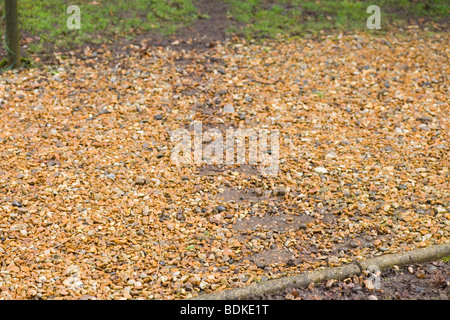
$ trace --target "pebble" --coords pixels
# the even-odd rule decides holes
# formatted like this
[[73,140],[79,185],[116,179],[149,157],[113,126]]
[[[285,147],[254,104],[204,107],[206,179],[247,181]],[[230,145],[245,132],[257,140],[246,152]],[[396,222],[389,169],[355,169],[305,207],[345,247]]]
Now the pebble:
[[327,281],[325,287],[327,288],[331,288],[336,281],[335,279],[331,279]]
[[28,212],[28,208],[24,207],[19,207],[18,209],[17,207],[17,212],[20,214],[24,214]]
[[301,230],[306,230],[307,229],[307,225],[305,223],[301,223],[298,225],[298,229]]
[[222,212],[226,211],[227,210],[225,206],[221,205],[218,205],[216,208],[219,213]]
[[200,289],[204,290],[208,288],[209,286],[209,284],[205,281],[201,281],[199,285]]
[[357,292],[363,289],[362,288],[362,287],[357,285],[353,287],[352,290],[352,291],[356,293]]
[[163,117],[160,113],[159,115],[155,115],[154,118],[156,120],[162,120],[163,118]]
[[286,193],[286,189],[283,187],[279,187],[274,189],[272,194],[275,196],[284,196]]
[[328,173],[328,170],[326,168],[322,167],[316,167],[315,169],[314,167],[314,172],[318,173],[319,174],[324,174]]
[[135,180],[135,184],[138,185],[145,185],[146,183],[146,178],[144,177],[137,177]]
[[359,246],[358,242],[354,241],[351,241],[349,244],[350,247],[353,248],[357,248]]
[[20,201],[14,200],[13,200],[11,204],[13,205],[11,206],[18,207],[22,207],[23,205]]
[[442,214],[447,213],[447,210],[442,206],[438,206],[437,205],[436,210],[438,214]]
[[226,104],[223,108],[223,113],[234,113],[235,111],[234,106],[231,104]]
[[151,151],[150,149],[151,149],[150,145],[146,142],[141,146],[145,149]]
[[418,293],[419,293],[425,290],[425,288],[424,287],[416,286],[415,288],[415,292]]

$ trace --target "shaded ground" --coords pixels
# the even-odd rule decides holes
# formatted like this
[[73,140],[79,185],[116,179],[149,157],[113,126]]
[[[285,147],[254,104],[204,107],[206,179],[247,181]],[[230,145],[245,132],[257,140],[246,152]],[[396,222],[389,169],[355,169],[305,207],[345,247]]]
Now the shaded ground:
[[309,288],[297,288],[283,292],[262,297],[259,299],[270,300],[282,300],[286,299],[293,300],[449,300],[450,296],[450,264],[447,262],[440,261],[425,264],[406,266],[399,268],[390,268],[382,272],[380,276],[380,284],[379,289],[368,289],[365,283],[370,277],[361,275],[346,279],[342,281],[331,281],[310,286]]

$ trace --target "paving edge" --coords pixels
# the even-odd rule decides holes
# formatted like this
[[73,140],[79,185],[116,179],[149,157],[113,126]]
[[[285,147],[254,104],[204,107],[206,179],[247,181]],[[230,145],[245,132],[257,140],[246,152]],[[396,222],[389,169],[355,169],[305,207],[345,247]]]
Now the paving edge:
[[303,274],[265,281],[238,288],[225,290],[207,294],[203,294],[190,299],[195,300],[244,300],[253,297],[259,297],[297,287],[306,287],[312,282],[316,283],[332,279],[341,280],[362,272],[363,270],[377,268],[383,270],[389,267],[420,263],[431,261],[435,261],[450,255],[450,243],[435,245],[420,249],[417,249],[401,253],[389,254],[354,262],[346,265],[308,272]]

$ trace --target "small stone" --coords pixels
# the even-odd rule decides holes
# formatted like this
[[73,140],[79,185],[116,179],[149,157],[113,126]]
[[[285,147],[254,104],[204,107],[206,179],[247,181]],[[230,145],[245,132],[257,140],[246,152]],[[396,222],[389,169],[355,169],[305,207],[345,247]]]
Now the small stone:
[[207,282],[203,281],[201,281],[199,285],[200,289],[205,290],[207,287],[208,289],[209,284]]
[[234,113],[235,111],[235,110],[232,104],[226,104],[223,108],[223,113]]
[[151,149],[150,145],[146,142],[141,146],[145,149],[151,151],[152,147]]
[[17,212],[20,214],[24,214],[28,212],[28,208],[24,207],[19,207],[18,209],[17,207]]
[[124,191],[119,188],[115,188],[111,191],[113,192],[117,195],[115,196],[122,196],[126,193]]
[[353,248],[357,248],[359,245],[357,241],[351,241],[349,244],[350,247]]
[[324,174],[328,173],[327,169],[323,167],[316,167],[315,169],[314,167],[314,172],[318,173],[319,174]]
[[110,174],[108,174],[107,177],[108,178],[112,180],[115,180],[116,179],[116,175],[112,173]]
[[219,213],[227,210],[225,206],[221,205],[218,205],[216,208]]
[[417,286],[416,288],[415,286],[415,292],[418,293],[419,293],[425,290],[425,289],[426,288]]
[[438,206],[437,205],[436,210],[438,214],[442,214],[447,213],[447,211],[444,207],[440,206]]
[[170,215],[167,212],[163,212],[159,215],[159,219],[161,222],[165,220],[169,220],[170,219]]
[[252,102],[253,100],[251,96],[247,95],[246,95],[244,99],[246,102]]
[[146,180],[145,177],[137,177],[135,180],[135,184],[138,185],[144,185],[146,184]]
[[286,191],[284,187],[281,187],[274,189],[272,194],[275,196],[284,196],[286,193]]
[[20,201],[14,200],[13,200],[11,204],[13,205],[11,206],[18,207],[22,207],[23,205]]
[[303,223],[302,223],[298,225],[298,229],[301,230],[306,230],[307,229],[307,225]]
[[265,263],[259,261],[259,262],[256,263],[256,266],[261,269],[264,269],[265,267]]
[[327,288],[331,288],[336,281],[337,280],[331,279],[329,280],[328,280],[325,286]]
[[155,115],[154,118],[156,120],[162,120],[163,118],[163,117],[160,113],[159,115]]
[[184,287],[184,288],[187,292],[191,292],[193,289],[193,287],[191,283],[189,282],[187,282]]
[[420,117],[415,120],[419,121],[423,123],[427,123],[432,122],[432,118],[431,117],[423,116],[425,117]]
[[374,286],[373,282],[369,279],[365,280],[364,281],[365,287],[369,290],[374,290],[375,287]]
[[218,214],[210,216],[209,220],[211,223],[220,224],[222,221],[222,216],[221,214]]
[[263,194],[263,192],[261,188],[255,188],[254,191],[255,195],[258,196],[262,196]]
[[425,274],[424,272],[420,270],[420,271],[417,272],[416,275],[417,278],[421,279],[425,278]]
[[131,299],[132,297],[130,293],[130,291],[128,288],[123,291],[123,295],[125,299]]
[[352,289],[352,291],[356,293],[357,292],[363,289],[361,288],[363,287],[356,285],[358,286],[354,286]]
[[401,185],[396,186],[398,190],[406,190],[407,188],[407,186],[403,184],[399,184]]
[[183,213],[183,209],[179,209],[177,212],[176,219],[180,221],[185,221],[186,219]]
[[368,300],[378,300],[378,298],[374,295],[369,295],[368,298]]

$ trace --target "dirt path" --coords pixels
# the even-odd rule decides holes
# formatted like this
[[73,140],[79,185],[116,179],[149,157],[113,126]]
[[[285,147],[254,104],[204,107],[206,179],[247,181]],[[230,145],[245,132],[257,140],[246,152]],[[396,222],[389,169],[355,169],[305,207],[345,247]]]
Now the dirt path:
[[379,289],[368,289],[369,285],[364,282],[370,280],[372,284],[375,284],[374,277],[370,275],[349,278],[342,281],[330,281],[306,288],[298,288],[262,297],[261,299],[274,300],[282,300],[286,299],[293,300],[393,300],[448,300],[450,296],[450,264],[447,262],[440,261],[416,265],[406,266],[399,268],[390,268],[382,272],[380,276]]

